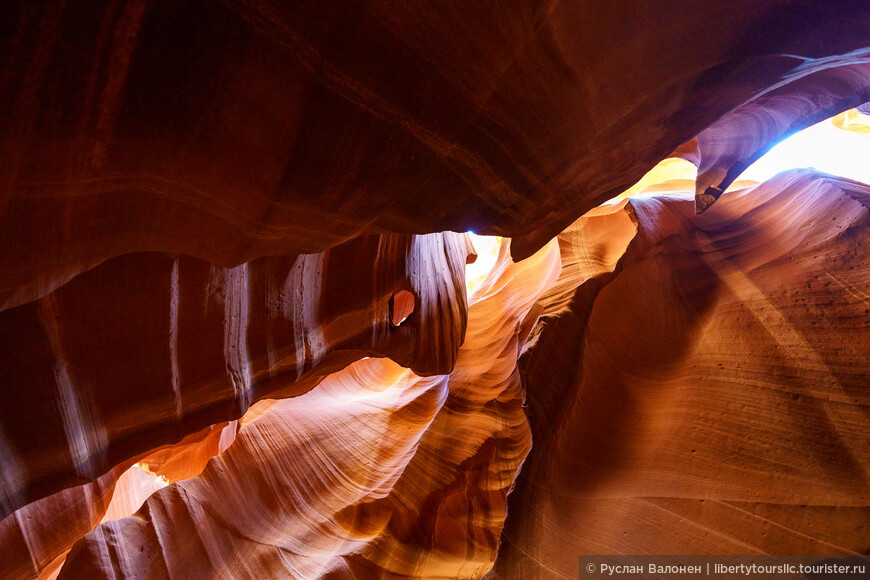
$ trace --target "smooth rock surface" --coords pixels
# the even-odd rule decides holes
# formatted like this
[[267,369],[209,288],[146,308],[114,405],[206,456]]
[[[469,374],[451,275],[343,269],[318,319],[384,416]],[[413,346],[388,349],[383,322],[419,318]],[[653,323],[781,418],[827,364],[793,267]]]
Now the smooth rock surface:
[[[0,342],[11,347],[0,351],[0,363],[5,379],[6,401],[0,412],[4,465],[0,505],[4,514],[75,483],[97,478],[117,464],[217,423],[239,418],[253,402],[268,396],[292,396],[310,390],[322,377],[364,356],[386,355],[424,375],[450,371],[465,330],[466,312],[464,269],[471,245],[463,235],[448,233],[423,236],[389,235],[362,238],[321,254],[267,258],[232,269],[221,268],[186,256],[146,253],[123,255],[83,274],[41,300],[0,313]],[[417,304],[409,319],[397,328],[390,323],[392,296],[399,291],[413,292]]]
[[474,295],[469,311],[470,329],[451,375],[421,377],[386,359],[365,359],[327,378],[314,389],[296,398],[259,403],[244,420],[235,443],[210,463],[201,476],[174,484],[152,495],[136,515],[99,526],[74,547],[59,578],[204,577],[227,578],[293,577],[420,578],[479,578],[492,566],[505,516],[505,497],[531,444],[517,365],[520,323],[537,297],[557,279],[560,269],[558,246],[555,241],[521,264],[511,263],[506,243],[491,275]]
[[[148,251],[188,255],[228,269],[266,256],[319,252],[366,233],[463,231],[510,236],[515,257],[528,257],[588,210],[622,192],[671,151],[733,111],[774,90],[780,99],[799,99],[807,116],[830,108],[831,84],[866,59],[870,6],[861,1],[787,3],[753,0],[723,3],[684,1],[635,2],[616,10],[609,4],[556,0],[506,5],[501,1],[418,3],[324,1],[312,4],[276,1],[73,0],[40,4],[16,0],[3,3],[0,34],[4,49],[0,79],[0,221],[0,307],[9,308],[39,299],[82,272],[123,254]],[[804,82],[813,71],[826,71],[824,82]]]
[[[743,168],[786,135],[833,114],[843,129],[864,134],[870,83],[870,4],[863,0],[582,2],[554,0],[533,3],[232,0],[10,0],[0,4],[0,577],[481,578],[526,578],[575,577],[578,553],[863,552],[868,551],[870,287],[867,271],[868,186],[807,171],[790,172],[758,186],[723,194]],[[463,231],[506,236],[494,271],[469,297],[462,277],[474,251]],[[678,179],[660,183],[646,172],[668,157]],[[597,206],[637,188],[646,197]]]
[[866,491],[870,482],[870,365],[870,238],[870,186],[804,171],[786,173],[760,186],[725,194],[706,214],[695,216],[690,188],[681,195],[634,199],[623,210],[636,219],[636,234],[627,246],[610,232],[598,242],[622,254],[614,271],[577,278],[570,308],[545,324],[536,345],[521,358],[534,445],[510,498],[508,518],[495,570],[505,578],[546,578],[577,575],[577,554],[867,553],[870,505]]
[[74,543],[100,523],[125,517],[137,511],[148,496],[168,483],[196,476],[201,473],[209,459],[223,451],[233,442],[237,429],[237,422],[211,427],[187,437],[175,445],[158,448],[135,464],[130,459],[91,483],[69,488],[20,508],[0,522],[0,578],[37,578],[50,580],[58,574],[68,552]]

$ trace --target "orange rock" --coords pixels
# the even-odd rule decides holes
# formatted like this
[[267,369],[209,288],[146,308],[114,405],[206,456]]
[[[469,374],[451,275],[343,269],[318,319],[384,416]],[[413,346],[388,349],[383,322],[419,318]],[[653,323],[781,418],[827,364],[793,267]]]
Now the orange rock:
[[[510,498],[509,516],[495,569],[506,577],[539,578],[576,574],[577,554],[865,553],[870,509],[866,492],[870,460],[867,378],[870,373],[870,337],[867,270],[870,187],[805,171],[785,173],[759,187],[728,193],[703,216],[694,216],[691,189],[682,196],[630,200],[638,231],[626,248],[614,271],[578,281],[570,308],[545,324],[536,346],[520,361],[526,381],[534,446]],[[609,232],[599,243],[617,243]]]
[[422,378],[386,359],[364,359],[327,378],[312,391],[291,399],[267,402],[267,409],[244,421],[233,446],[209,464],[201,476],[171,485],[150,497],[137,515],[101,525],[74,548],[59,577],[127,577],[145,573],[153,577],[210,577],[226,572],[237,578],[289,577],[314,578],[336,573],[361,577],[481,577],[493,564],[505,515],[505,498],[530,445],[517,363],[519,325],[535,300],[554,282],[560,271],[558,246],[553,242],[521,264],[512,264],[505,244],[498,263],[469,308],[469,331],[451,375]]
[[[229,575],[245,577],[481,577],[492,565],[507,578],[574,574],[578,552],[863,551],[867,516],[867,369],[866,186],[801,172],[723,195],[745,166],[790,132],[868,101],[870,5],[865,2],[601,2],[348,2],[89,0],[42,3],[7,0],[0,9],[0,516],[0,577],[52,577],[77,539],[61,577]],[[494,271],[468,299],[462,275],[473,250],[462,231],[506,237]],[[600,207],[670,156],[686,159],[699,169],[639,183],[645,197]],[[159,483],[129,468],[136,462],[176,483],[153,494],[135,516],[99,523],[115,498],[115,516],[130,511]],[[505,521],[505,498],[515,482],[514,507]]]
[[0,578],[31,578],[50,579],[57,576],[68,552],[74,543],[100,523],[125,517],[137,511],[150,494],[172,482],[198,475],[211,457],[223,451],[235,438],[236,422],[230,424],[207,429],[184,438],[178,445],[161,447],[134,465],[130,460],[112,470],[92,483],[70,488],[24,506],[0,522]]
[[[421,236],[389,235],[362,238],[321,254],[270,258],[227,270],[184,256],[144,253],[121,256],[83,274],[41,300],[0,313],[0,341],[17,347],[0,351],[0,366],[5,370],[9,404],[0,409],[5,439],[1,441],[6,474],[4,514],[74,483],[97,478],[112,467],[213,424],[238,419],[253,402],[268,396],[293,396],[311,389],[322,377],[365,355],[389,356],[424,375],[450,371],[465,330],[466,312],[464,273],[468,243],[463,235],[450,233]],[[416,302],[408,319],[400,327],[391,326],[389,305],[397,292],[411,290]],[[38,436],[32,433],[32,420],[41,424]],[[16,419],[24,407],[29,420]]]

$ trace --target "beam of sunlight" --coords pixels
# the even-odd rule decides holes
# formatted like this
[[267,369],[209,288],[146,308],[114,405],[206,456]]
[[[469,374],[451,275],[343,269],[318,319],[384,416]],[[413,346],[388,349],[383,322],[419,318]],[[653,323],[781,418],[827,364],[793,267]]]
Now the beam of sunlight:
[[840,128],[836,125],[843,126],[841,119],[848,116],[863,115],[853,110],[814,125],[783,140],[741,174],[740,179],[749,179],[762,182],[785,170],[797,168],[812,167],[826,173],[870,184],[870,140],[857,131]]
[[611,199],[606,203],[614,203],[620,200],[643,195],[649,193],[653,194],[658,193],[655,186],[668,182],[683,182],[692,188],[697,174],[697,168],[690,162],[681,158],[671,157],[661,161],[641,178],[637,183],[621,194]]
[[466,287],[468,296],[471,296],[480,286],[495,264],[499,251],[502,238],[497,236],[486,236],[478,235],[472,232],[468,232],[478,257],[474,263],[466,265]]
[[[803,130],[781,141],[740,175],[728,189],[730,191],[765,181],[777,174],[786,170],[812,167],[826,173],[870,184],[870,116],[852,109]],[[633,186],[606,203],[615,203],[625,198],[664,195],[693,190],[697,170],[693,164],[680,158],[668,158],[661,161]]]

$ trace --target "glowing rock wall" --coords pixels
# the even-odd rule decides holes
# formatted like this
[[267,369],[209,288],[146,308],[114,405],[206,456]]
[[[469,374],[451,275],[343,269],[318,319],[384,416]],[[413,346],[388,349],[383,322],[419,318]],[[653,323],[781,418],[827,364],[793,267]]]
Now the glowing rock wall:
[[[585,2],[293,3],[271,1],[69,0],[62,2],[4,2],[0,17],[0,577],[462,577],[573,577],[578,553],[867,551],[868,426],[867,186],[807,171],[793,172],[740,192],[721,194],[745,166],[788,133],[865,103],[870,85],[870,6],[865,2],[638,2],[619,6]],[[507,236],[494,270],[469,298],[464,282],[465,264],[474,257],[465,231]],[[698,178],[649,185],[645,197],[602,206],[668,156],[696,164]],[[862,134],[867,120],[850,112],[836,122]]]

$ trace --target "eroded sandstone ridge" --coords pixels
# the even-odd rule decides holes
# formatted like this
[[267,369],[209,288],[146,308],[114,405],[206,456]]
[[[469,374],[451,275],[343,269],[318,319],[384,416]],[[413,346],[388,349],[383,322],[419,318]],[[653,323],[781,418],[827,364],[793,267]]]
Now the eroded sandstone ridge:
[[[589,226],[571,228],[559,237],[582,251],[568,251],[571,259],[624,250],[614,266],[565,268],[562,283],[573,291],[568,307],[561,296],[539,303],[540,310],[563,313],[545,322],[536,346],[522,358],[534,448],[510,497],[508,519],[496,569],[506,578],[547,578],[576,574],[577,554],[758,553],[865,554],[870,547],[870,412],[870,274],[870,186],[806,171],[784,173],[760,186],[728,193],[704,215],[694,216],[691,188],[681,196],[634,199],[622,209],[612,208],[606,235],[589,238]],[[633,216],[637,232],[626,247],[625,236],[633,233],[623,212]]]
[[60,577],[132,577],[144,571],[148,577],[215,577],[231,569],[237,578],[286,577],[480,577],[493,565],[505,514],[505,497],[531,444],[515,356],[523,338],[518,332],[520,323],[541,292],[555,280],[560,270],[558,247],[555,241],[521,264],[510,264],[505,247],[498,277],[480,290],[469,310],[469,331],[450,376],[422,377],[385,359],[364,359],[325,379],[313,390],[297,398],[266,402],[243,426],[235,443],[197,478],[179,482],[152,496],[136,516],[101,525],[76,546]]
[[731,112],[749,106],[748,115],[776,100],[791,104],[774,131],[767,114],[745,127],[747,139],[759,131],[767,139],[860,104],[862,65],[866,57],[870,8],[863,2],[636,2],[617,11],[608,3],[483,1],[425,4],[254,1],[76,0],[65,2],[3,2],[3,69],[0,78],[0,132],[3,250],[0,259],[0,303],[7,307],[35,300],[81,272],[120,254],[148,251],[190,255],[227,268],[269,255],[319,252],[363,233],[465,231],[512,236],[514,256],[528,257],[586,211],[626,189],[664,156]]
[[[870,4],[856,2],[630,2],[447,3],[114,0],[4,1],[0,17],[0,577],[454,578],[575,576],[577,553],[864,552],[870,549],[868,396],[870,349],[868,186],[804,169],[724,195],[745,167],[785,136],[832,115],[841,129],[865,134],[870,67]],[[466,231],[506,236],[493,272],[471,296],[466,293],[463,268],[474,256]],[[603,205],[668,156],[697,166],[697,177],[655,184],[642,197]]]
[[[119,463],[218,422],[238,419],[252,403],[266,396],[293,396],[312,388],[320,378],[366,355],[388,356],[422,374],[440,374],[451,370],[465,328],[466,308],[464,270],[470,247],[461,235],[449,233],[423,236],[393,235],[363,237],[320,254],[266,258],[231,269],[217,267],[193,258],[155,253],[127,254],[105,262],[37,301],[0,313],[0,340],[11,347],[0,352],[0,362],[6,373],[7,400],[2,408],[4,469],[3,514],[77,481],[95,479]],[[413,315],[398,328],[390,320],[396,294],[403,290],[419,297]]]

